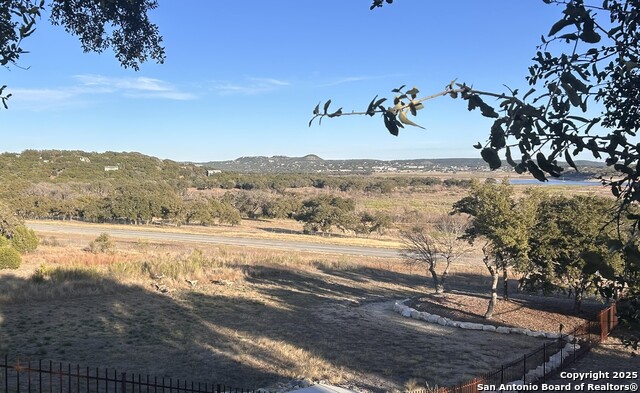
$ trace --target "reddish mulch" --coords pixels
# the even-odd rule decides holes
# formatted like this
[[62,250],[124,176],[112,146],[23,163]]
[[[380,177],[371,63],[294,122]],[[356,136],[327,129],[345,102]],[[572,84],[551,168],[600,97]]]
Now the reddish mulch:
[[484,295],[452,293],[426,295],[417,299],[413,299],[406,304],[415,309],[459,321],[489,324],[496,326],[503,326],[525,328],[538,331],[546,331],[553,332],[558,331],[560,323],[564,325],[563,331],[568,332],[588,320],[593,320],[604,305],[595,303],[583,303],[581,313],[574,313],[573,308],[573,299],[556,298],[536,296],[516,295],[507,301],[499,299],[495,307],[493,317],[488,320],[483,317],[488,305],[489,297]]

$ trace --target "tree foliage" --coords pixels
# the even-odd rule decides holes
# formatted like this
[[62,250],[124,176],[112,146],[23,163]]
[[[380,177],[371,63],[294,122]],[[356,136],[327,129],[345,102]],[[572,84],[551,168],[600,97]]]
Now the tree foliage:
[[11,247],[4,246],[6,247],[0,247],[0,270],[5,269],[16,269],[20,267],[21,261],[21,257],[18,251]]
[[33,230],[23,225],[16,227],[10,242],[11,242],[12,247],[21,253],[25,253],[33,251],[38,247],[39,241],[38,237]]
[[[391,91],[397,95],[392,98],[374,98],[363,112],[344,112],[330,110],[331,100],[315,107],[312,120],[347,115],[381,115],[384,125],[391,134],[396,135],[406,125],[415,125],[408,116],[417,116],[425,101],[444,96],[466,101],[468,110],[479,110],[483,116],[494,119],[486,142],[475,145],[483,159],[495,170],[501,166],[500,153],[518,173],[528,172],[541,181],[545,181],[548,176],[559,177],[563,169],[557,161],[562,159],[575,168],[573,157],[583,152],[589,152],[596,158],[603,158],[620,175],[608,182],[614,195],[619,196],[627,203],[640,200],[640,172],[636,170],[640,161],[640,145],[634,140],[640,125],[640,55],[638,51],[640,38],[640,4],[633,0],[607,0],[599,2],[586,2],[582,0],[543,0],[548,4],[557,4],[563,7],[562,16],[542,38],[526,79],[529,85],[524,95],[517,89],[508,89],[504,92],[492,92],[479,90],[465,83],[449,82],[443,91],[421,97],[418,88],[407,89],[404,85]],[[383,6],[384,1],[373,1],[372,9]]]
[[344,231],[352,227],[354,218],[352,213],[355,211],[355,200],[333,196],[323,195],[303,201],[300,211],[294,216],[295,219],[304,223],[304,230],[309,233],[320,232],[326,233],[330,231],[332,227],[336,227]]
[[615,204],[609,199],[592,196],[576,196],[570,197],[554,196],[540,201],[535,225],[530,233],[530,271],[524,278],[524,282],[530,287],[548,290],[559,290],[568,291],[574,296],[574,309],[580,311],[581,302],[587,291],[613,282],[621,272],[622,266],[621,254],[610,250],[610,245],[618,236],[611,219]]
[[[138,70],[141,63],[151,59],[163,64],[165,57],[165,51],[161,45],[162,38],[156,25],[150,22],[148,13],[157,7],[157,0],[53,0],[49,6],[51,13],[50,22],[55,25],[60,25],[69,33],[78,37],[82,48],[86,52],[95,52],[100,53],[109,48],[113,49],[115,56],[123,67]],[[0,0],[0,66],[18,65],[21,55],[28,53],[23,47],[23,41],[34,33],[42,12],[45,8],[45,0]],[[4,107],[7,108],[7,101],[11,95],[3,93],[7,86],[0,86],[0,99]]]
[[[8,206],[3,203],[0,203],[0,240],[0,247],[9,247],[21,253],[24,253],[32,251],[36,249],[38,245],[38,239],[34,231],[26,227],[23,221],[17,217],[14,211]],[[11,258],[9,255],[7,258]]]
[[[485,317],[491,319],[497,298],[497,288],[500,270],[506,279],[509,266],[519,267],[526,263],[529,251],[528,234],[532,224],[531,209],[527,207],[525,198],[515,199],[512,185],[511,187],[506,180],[499,184],[481,183],[475,182],[469,195],[454,204],[452,213],[467,213],[471,218],[469,225],[466,229],[463,237],[471,243],[479,239],[485,242],[483,249],[485,256],[483,261],[492,277],[491,297]],[[507,283],[505,279],[505,296],[506,294]]]

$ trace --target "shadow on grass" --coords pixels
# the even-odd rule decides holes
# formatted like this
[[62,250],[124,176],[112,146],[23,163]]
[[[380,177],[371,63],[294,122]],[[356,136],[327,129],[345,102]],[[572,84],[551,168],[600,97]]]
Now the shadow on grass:
[[129,286],[97,274],[79,272],[54,282],[38,283],[9,275],[0,276],[0,296],[17,293],[22,300],[0,303],[0,353],[69,362],[90,366],[197,381],[218,383],[252,389],[303,377],[329,379],[337,376],[348,379],[356,375],[361,382],[359,387],[381,392],[399,388],[410,379],[428,380],[432,384],[444,385],[491,370],[505,360],[505,350],[517,357],[537,345],[539,341],[424,324],[402,318],[389,310],[390,304],[375,301],[398,299],[421,294],[427,291],[423,284],[430,282],[425,277],[368,268],[351,270],[295,270],[285,267],[252,265],[239,267],[250,272],[245,282],[229,288],[211,285],[202,290],[182,290],[164,295],[153,290],[153,281],[149,280],[147,287]]
[[[0,303],[0,354],[8,354],[10,359],[19,356],[23,359],[63,361],[84,366],[114,369],[123,371],[199,382],[216,383],[254,389],[283,379],[280,374],[237,361],[237,352],[229,343],[228,332],[217,331],[215,323],[215,311],[211,312],[210,320],[195,317],[190,307],[171,297],[136,286],[128,286],[104,277],[76,272],[63,281],[38,283],[9,275],[0,276],[0,295],[22,292],[18,301]],[[214,350],[210,345],[223,343]]]

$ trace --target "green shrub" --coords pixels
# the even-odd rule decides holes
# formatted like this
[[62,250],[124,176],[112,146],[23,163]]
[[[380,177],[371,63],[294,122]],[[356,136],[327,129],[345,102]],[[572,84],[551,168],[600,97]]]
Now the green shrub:
[[46,281],[50,278],[50,275],[52,268],[44,264],[41,264],[36,270],[31,277],[32,281],[33,281],[37,283],[42,283]]
[[21,262],[21,257],[19,252],[13,248],[5,246],[0,248],[0,270],[5,269],[16,269],[20,266]]
[[25,253],[33,251],[37,248],[39,242],[38,238],[33,230],[28,228],[25,226],[19,226],[15,228],[11,241],[12,246],[20,253]]
[[113,251],[114,247],[114,244],[112,240],[110,235],[106,233],[102,233],[94,240],[89,244],[89,250],[94,253],[105,253]]

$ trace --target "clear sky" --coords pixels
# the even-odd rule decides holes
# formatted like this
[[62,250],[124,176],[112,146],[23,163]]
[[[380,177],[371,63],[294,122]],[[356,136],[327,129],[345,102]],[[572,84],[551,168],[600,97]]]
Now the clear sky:
[[503,84],[527,91],[525,77],[541,36],[560,16],[561,8],[535,0],[452,0],[448,1],[396,0],[393,5],[369,12],[370,0],[228,0],[160,0],[150,19],[159,26],[167,52],[166,64],[145,63],[138,72],[120,67],[112,52],[83,54],[77,39],[56,26],[51,26],[45,13],[33,36],[25,40],[23,47],[31,53],[21,57],[20,68],[0,69],[0,81],[12,94],[9,110],[0,110],[1,151],[17,152],[26,149],[77,149],[89,151],[135,151],[164,158],[189,161],[223,160],[252,155],[277,155],[300,156],[312,153],[328,159],[355,158],[399,159],[453,157],[480,157],[472,145],[487,138],[489,122],[477,112],[467,112],[465,101],[442,98],[431,101],[415,120],[427,129],[405,128],[396,139],[387,132],[379,117],[356,116],[325,120],[321,126],[307,127],[314,105],[330,98],[345,110],[364,110],[375,94],[391,96],[390,90],[403,84],[418,87],[424,94],[439,92],[454,77],[484,90],[501,90]]

